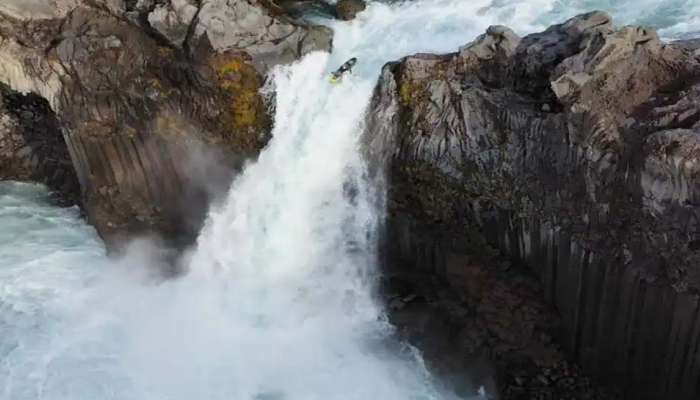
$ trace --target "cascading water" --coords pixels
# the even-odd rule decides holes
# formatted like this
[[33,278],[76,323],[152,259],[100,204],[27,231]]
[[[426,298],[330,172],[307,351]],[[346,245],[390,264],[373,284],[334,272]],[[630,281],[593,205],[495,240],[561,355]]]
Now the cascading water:
[[[162,250],[137,242],[123,261],[108,262],[92,231],[81,223],[75,211],[50,208],[42,199],[45,193],[37,186],[7,183],[0,185],[0,399],[22,400],[97,399],[170,400],[189,399],[282,400],[383,399],[447,399],[454,396],[440,392],[412,348],[393,343],[381,307],[373,298],[375,227],[382,215],[372,198],[373,188],[364,179],[364,164],[358,149],[364,113],[381,66],[386,62],[419,51],[445,52],[457,49],[493,24],[506,24],[524,34],[587,9],[603,8],[621,16],[625,24],[640,21],[663,28],[662,35],[671,37],[699,29],[698,13],[679,13],[672,10],[700,8],[700,1],[654,1],[657,10],[671,10],[666,14],[645,14],[631,1],[474,0],[423,0],[400,4],[374,3],[353,22],[327,22],[335,31],[334,54],[313,53],[294,65],[277,68],[272,75],[276,97],[276,117],[272,142],[233,184],[227,199],[212,211],[195,247],[181,262],[186,272],[181,278],[162,282],[147,275],[155,264],[161,263]],[[352,56],[360,59],[354,74],[337,87],[328,84],[327,73]]]

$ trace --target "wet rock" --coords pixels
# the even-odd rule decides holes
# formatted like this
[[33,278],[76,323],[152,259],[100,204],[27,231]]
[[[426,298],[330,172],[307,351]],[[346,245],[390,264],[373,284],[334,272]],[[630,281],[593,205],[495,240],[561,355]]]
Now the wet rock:
[[505,57],[511,56],[515,51],[521,39],[513,31],[506,27],[502,26],[490,26],[484,35],[479,36],[474,42],[460,49],[460,55],[466,59],[474,57],[480,60],[490,60],[498,56]]
[[[383,247],[390,270],[431,271],[445,278],[460,292],[475,292],[482,286],[486,275],[471,268],[470,259],[489,258],[488,244],[531,267],[544,284],[544,297],[556,305],[562,316],[562,328],[556,340],[590,372],[624,386],[632,397],[695,399],[697,366],[688,360],[698,356],[694,340],[700,273],[700,239],[697,234],[700,209],[698,177],[700,124],[700,61],[691,46],[663,43],[653,30],[639,27],[615,28],[608,14],[593,11],[521,39],[504,27],[494,27],[455,54],[411,56],[384,66],[368,115],[368,127],[364,143],[374,171],[387,175],[389,216]],[[494,316],[494,332],[506,341],[496,353],[519,347],[511,320],[497,317],[498,304],[527,303],[523,293],[495,291],[498,300],[483,306],[482,314]],[[657,371],[636,365],[663,365]]]
[[339,19],[346,20],[351,20],[355,18],[358,14],[366,9],[366,2],[363,0],[339,0],[336,4],[336,13]]
[[394,310],[402,310],[406,305],[404,301],[403,301],[399,298],[393,298],[389,303],[389,309]]
[[392,275],[392,282],[399,285],[393,291],[411,291],[417,298],[432,297],[428,303],[415,302],[401,303],[401,307],[392,306],[399,298],[389,299],[389,317],[404,339],[419,347],[428,367],[441,379],[445,379],[441,383],[455,392],[473,395],[473,388],[485,385],[485,392],[499,395],[492,397],[506,400],[527,399],[540,397],[558,399],[616,399],[606,388],[591,383],[587,376],[574,372],[579,366],[569,364],[557,345],[546,338],[557,333],[560,320],[541,295],[542,287],[525,269],[511,265],[506,272],[490,265],[504,261],[497,258],[479,262],[470,261],[460,272],[463,280],[449,274],[436,281],[426,272],[421,273]]

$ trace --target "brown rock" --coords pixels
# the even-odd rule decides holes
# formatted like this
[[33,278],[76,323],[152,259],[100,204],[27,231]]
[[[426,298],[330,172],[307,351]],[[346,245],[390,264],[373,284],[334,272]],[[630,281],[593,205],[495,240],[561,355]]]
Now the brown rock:
[[366,9],[366,2],[363,0],[339,0],[336,4],[336,13],[339,19],[346,20],[351,20],[355,18],[357,14]]

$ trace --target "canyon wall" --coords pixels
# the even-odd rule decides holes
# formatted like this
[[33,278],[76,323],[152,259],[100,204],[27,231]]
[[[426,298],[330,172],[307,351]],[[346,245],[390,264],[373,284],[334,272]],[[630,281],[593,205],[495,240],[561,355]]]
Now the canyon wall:
[[506,27],[495,26],[453,55],[414,55],[384,66],[370,109],[365,144],[374,169],[387,184],[387,227],[383,246],[388,272],[436,274],[467,296],[480,290],[470,270],[476,260],[489,250],[483,238],[517,262],[524,263],[539,276],[545,297],[555,305],[562,317],[559,339],[567,353],[602,381],[622,385],[630,399],[695,399],[700,391],[700,302],[700,230],[700,180],[700,58],[693,43],[663,43],[653,30],[637,27],[615,28],[608,14],[594,11],[522,39]]

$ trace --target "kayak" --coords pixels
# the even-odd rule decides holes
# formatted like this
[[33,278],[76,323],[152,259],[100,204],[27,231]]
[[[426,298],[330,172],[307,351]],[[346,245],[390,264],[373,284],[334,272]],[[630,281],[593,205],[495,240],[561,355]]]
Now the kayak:
[[330,74],[330,83],[334,85],[339,84],[342,80],[343,76],[348,73],[351,73],[353,68],[357,61],[357,59],[353,57],[340,66],[337,70]]

